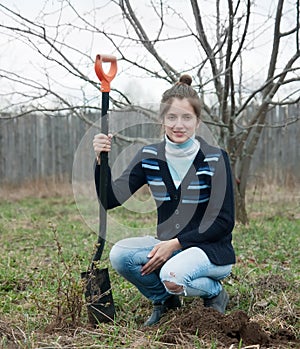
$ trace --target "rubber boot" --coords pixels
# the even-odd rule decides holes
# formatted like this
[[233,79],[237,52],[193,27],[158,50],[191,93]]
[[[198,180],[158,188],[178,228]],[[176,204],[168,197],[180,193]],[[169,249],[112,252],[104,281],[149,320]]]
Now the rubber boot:
[[176,309],[181,307],[181,303],[179,297],[175,295],[173,295],[167,299],[164,303],[154,304],[153,310],[151,316],[145,321],[144,326],[151,326],[159,322],[161,318],[168,310],[172,309]]
[[227,305],[229,301],[229,297],[226,291],[222,287],[222,291],[216,296],[212,298],[204,298],[204,307],[207,307],[212,308],[220,312],[221,313],[225,313],[225,310]]

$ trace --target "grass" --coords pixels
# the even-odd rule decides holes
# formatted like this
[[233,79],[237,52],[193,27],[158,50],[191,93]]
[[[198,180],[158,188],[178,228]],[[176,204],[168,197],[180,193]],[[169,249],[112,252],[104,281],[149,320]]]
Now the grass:
[[[86,270],[92,257],[97,234],[89,228],[79,214],[72,195],[56,196],[12,198],[0,200],[0,243],[1,247],[0,264],[0,348],[8,348],[118,348],[176,348],[174,344],[162,343],[160,339],[167,327],[155,332],[143,331],[140,326],[151,310],[151,306],[131,285],[121,278],[111,269],[108,259],[108,252],[112,243],[107,243],[101,263],[101,267],[109,267],[117,318],[115,324],[101,324],[98,330],[89,326],[83,296],[83,288],[80,273]],[[299,338],[299,307],[299,234],[300,228],[299,199],[296,195],[291,198],[282,195],[280,200],[251,192],[249,196],[248,209],[250,216],[250,223],[247,227],[237,224],[234,233],[234,243],[238,259],[231,276],[226,279],[225,286],[231,297],[229,311],[240,309],[245,311],[269,331],[273,329],[288,328]],[[145,222],[139,221],[143,215],[125,214],[123,209],[113,211],[116,220],[127,220],[126,224],[133,227],[144,226]],[[213,339],[204,341],[196,336],[186,343],[185,348],[218,348]],[[151,220],[151,214],[146,213],[146,226]]]

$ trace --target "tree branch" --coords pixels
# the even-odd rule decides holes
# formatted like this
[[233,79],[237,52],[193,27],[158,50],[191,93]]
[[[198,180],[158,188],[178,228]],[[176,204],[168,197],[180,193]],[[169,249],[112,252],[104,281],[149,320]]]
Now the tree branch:
[[[169,78],[175,83],[178,79],[180,74],[164,60],[160,56],[149,39],[143,27],[137,18],[132,8],[129,0],[120,0],[120,6],[124,14],[134,29],[142,44],[151,54],[157,61],[160,65]],[[126,3],[126,8],[125,6]]]
[[204,28],[200,11],[197,0],[191,0],[191,3],[194,15],[196,22],[196,26],[199,37],[199,41],[206,54],[211,66],[213,76],[213,80],[215,87],[217,96],[220,103],[221,103],[223,91],[223,87],[219,78],[219,72],[218,70],[214,52],[213,51],[206,36]]

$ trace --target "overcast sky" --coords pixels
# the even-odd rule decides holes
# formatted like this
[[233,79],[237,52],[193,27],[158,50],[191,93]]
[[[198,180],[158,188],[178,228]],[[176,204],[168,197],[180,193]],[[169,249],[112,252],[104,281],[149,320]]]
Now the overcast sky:
[[[0,55],[2,69],[26,75],[36,80],[45,79],[46,69],[51,79],[61,85],[60,90],[71,98],[84,92],[87,96],[96,92],[87,84],[78,85],[78,81],[74,80],[70,74],[58,69],[48,61],[44,60],[24,42],[12,40],[8,35],[0,32]],[[257,1],[257,5],[253,7],[252,20],[249,31],[249,37],[253,44],[249,44],[247,48],[249,54],[245,55],[243,64],[247,67],[249,78],[255,80],[263,77],[266,59],[272,40],[272,17],[275,11],[274,0],[265,0]],[[66,1],[50,0],[3,0],[2,4],[20,13],[25,17],[38,21],[45,20],[48,25],[56,26],[58,22],[63,23],[75,23],[76,19],[74,12],[69,10]],[[109,19],[114,27],[118,26],[119,17],[115,19],[113,11],[117,8],[108,0],[72,0],[71,4],[89,21],[112,30],[104,23]],[[151,101],[157,99],[168,85],[154,79],[136,79],[137,84],[134,89],[128,79],[134,76],[134,70],[130,70],[126,76],[126,68],[119,66],[119,74],[113,83],[120,89],[130,89],[132,94],[143,96]],[[70,27],[68,32],[64,26],[64,35],[69,45],[73,45],[84,52],[93,59],[99,53],[115,53],[113,48],[107,40],[99,42],[93,35],[83,31],[72,34]],[[171,62],[178,70],[191,67],[197,64],[198,55],[194,55],[189,52],[189,39],[181,41],[181,46],[168,44],[166,52],[163,45],[161,49],[163,57]],[[154,22],[148,6],[150,1],[133,0],[132,3],[142,21],[147,24],[151,36],[151,28],[156,30],[159,24]],[[192,26],[191,20],[193,19],[189,1],[173,0],[168,2],[181,13]],[[202,0],[198,3],[205,8],[207,27],[215,31],[214,24],[209,16],[214,14],[215,8],[211,0]],[[81,68],[89,78],[95,79],[92,62],[81,61]],[[180,33],[180,28],[177,21],[169,25],[170,35],[176,35]],[[94,17],[95,7],[102,7],[101,12],[102,16]],[[0,21],[7,24],[10,19],[0,13]],[[5,82],[1,87],[14,88],[13,83]],[[291,24],[287,22],[283,23],[288,29]],[[263,36],[261,28],[266,23]],[[63,4],[64,10],[60,11]],[[74,60],[78,58],[74,54]],[[47,12],[47,16],[42,15]],[[290,0],[290,3],[296,3]]]

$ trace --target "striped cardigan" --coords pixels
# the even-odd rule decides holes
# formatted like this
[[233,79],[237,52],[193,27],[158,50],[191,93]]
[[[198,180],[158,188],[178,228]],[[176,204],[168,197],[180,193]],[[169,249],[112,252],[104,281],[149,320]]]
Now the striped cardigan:
[[[222,149],[210,145],[201,138],[197,137],[201,146],[193,162],[181,184],[176,190],[168,167],[165,155],[165,141],[155,144],[145,146],[139,150],[127,168],[120,177],[113,181],[109,170],[107,193],[108,201],[107,208],[110,209],[121,205],[135,192],[146,183],[149,187],[157,206],[157,237],[161,240],[166,240],[177,237],[183,249],[194,246],[203,249],[213,264],[219,265],[235,264],[235,253],[231,242],[234,223],[234,199],[231,169],[227,153]],[[99,197],[99,174],[100,165],[95,166],[95,177],[96,189]]]

